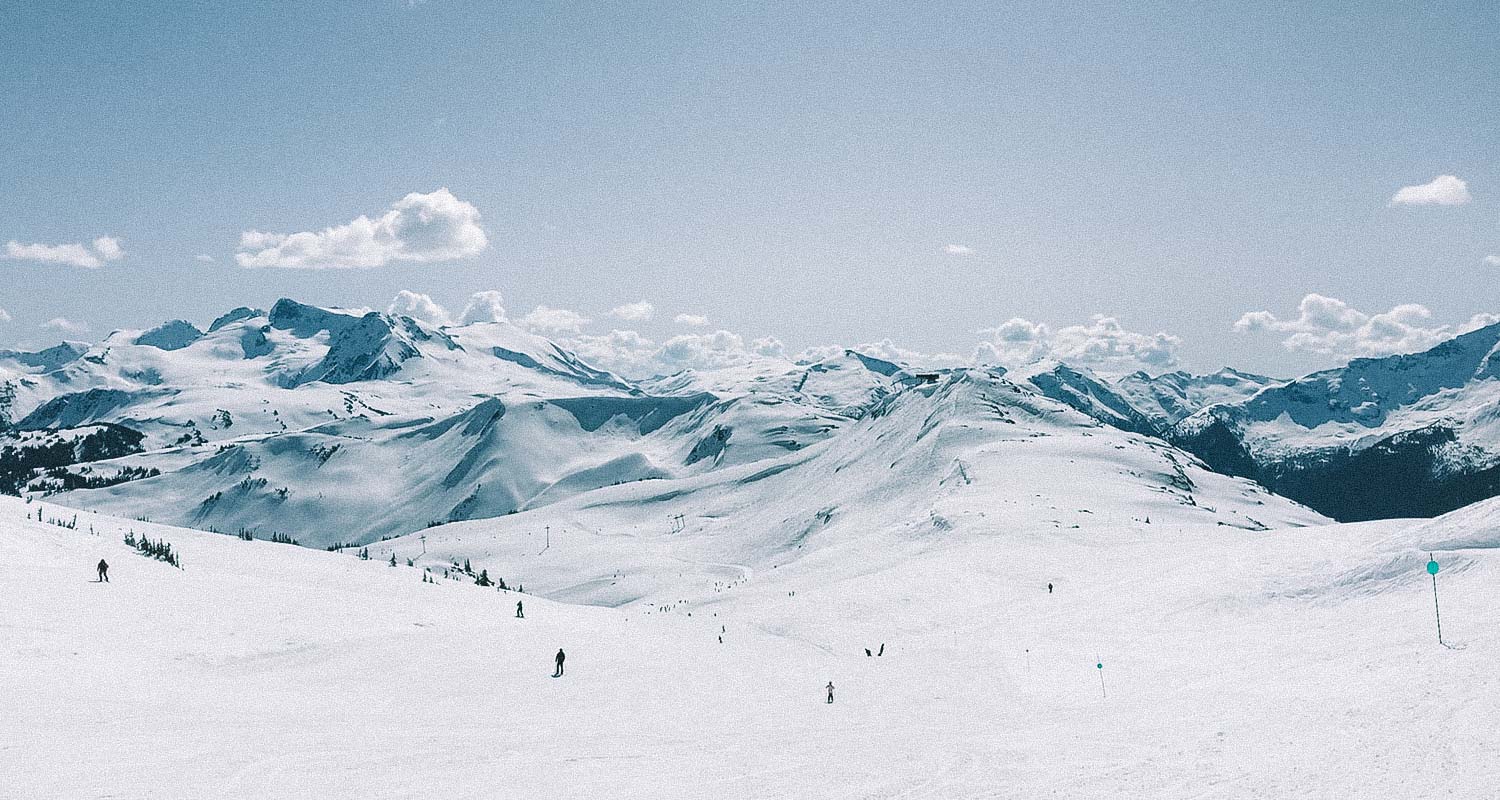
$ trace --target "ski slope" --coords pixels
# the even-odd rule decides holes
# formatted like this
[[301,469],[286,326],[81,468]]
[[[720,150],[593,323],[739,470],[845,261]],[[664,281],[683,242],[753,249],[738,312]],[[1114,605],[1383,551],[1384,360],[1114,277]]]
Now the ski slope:
[[[485,798],[1486,797],[1500,781],[1494,721],[1500,718],[1500,681],[1494,677],[1500,569],[1494,557],[1500,505],[1477,506],[1438,520],[1360,523],[1257,532],[1210,524],[1097,524],[990,531],[981,518],[957,515],[943,537],[897,546],[899,536],[875,530],[764,570],[723,563],[721,577],[622,564],[618,578],[651,587],[615,607],[569,605],[527,594],[525,620],[513,618],[516,594],[449,579],[423,584],[421,569],[370,559],[80,513],[74,530],[34,520],[34,515],[71,520],[71,509],[0,497],[0,703],[0,796],[11,798]],[[141,557],[120,543],[126,529],[172,542],[184,569]],[[1436,642],[1426,549],[1446,543],[1465,549],[1436,550],[1446,647]],[[566,676],[550,678],[556,648],[568,652]],[[111,563],[111,583],[92,582],[99,557]],[[826,682],[836,684],[836,703],[822,702]]]

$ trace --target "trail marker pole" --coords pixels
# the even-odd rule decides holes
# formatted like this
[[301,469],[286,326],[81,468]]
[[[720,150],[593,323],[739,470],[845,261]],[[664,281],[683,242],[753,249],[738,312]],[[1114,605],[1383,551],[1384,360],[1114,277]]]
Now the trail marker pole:
[[422,548],[421,553],[425,556],[425,545],[426,535],[422,534],[419,538]]
[[1104,676],[1102,671],[1103,667],[1102,661],[1097,661],[1096,666],[1099,675],[1101,686],[1101,692],[1103,697],[1107,698],[1107,693]]
[[1427,571],[1432,580],[1434,600],[1434,608],[1438,639],[1439,643],[1443,645],[1443,640],[1441,630],[1441,623],[1436,580],[1436,576],[1439,571],[1439,565],[1433,558],[1431,553],[1429,553],[1429,561],[1426,566]]

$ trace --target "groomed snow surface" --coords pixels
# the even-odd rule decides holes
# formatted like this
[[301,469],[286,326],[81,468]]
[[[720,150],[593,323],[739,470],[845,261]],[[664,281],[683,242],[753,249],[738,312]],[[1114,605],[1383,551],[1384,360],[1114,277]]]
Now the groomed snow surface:
[[[0,497],[0,796],[8,798],[931,798],[1492,797],[1500,783],[1500,681],[1495,677],[1500,609],[1500,504],[1473,506],[1454,518],[1254,531],[1207,523],[1009,526],[962,513],[925,538],[891,532],[852,537],[766,568],[688,563],[680,579],[658,560],[646,594],[616,607],[569,605],[526,594],[524,621],[513,616],[518,594],[442,578],[437,557],[392,568],[373,544],[370,559],[80,513],[72,530],[35,518],[73,519],[64,507]],[[127,529],[172,543],[183,569],[141,557],[121,542]],[[1436,641],[1426,546],[1465,547],[1435,551],[1446,647]],[[550,678],[557,648],[567,651],[566,675]],[[570,538],[534,559],[569,558]],[[93,582],[98,559],[109,560],[111,583]],[[438,573],[437,584],[422,583],[424,562]]]

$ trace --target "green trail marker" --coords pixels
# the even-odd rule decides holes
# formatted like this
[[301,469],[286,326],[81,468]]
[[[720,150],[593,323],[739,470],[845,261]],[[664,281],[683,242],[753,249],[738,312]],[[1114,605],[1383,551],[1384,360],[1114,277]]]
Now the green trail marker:
[[1432,580],[1434,599],[1434,606],[1438,640],[1441,645],[1443,641],[1441,630],[1441,623],[1436,580],[1436,576],[1439,571],[1439,564],[1433,558],[1431,553],[1429,553],[1429,561],[1427,562],[1426,569]]
[[1103,697],[1107,698],[1107,691],[1105,686],[1105,682],[1102,670],[1103,670],[1103,666],[1102,661],[1098,661],[1096,664],[1101,684],[1101,692]]

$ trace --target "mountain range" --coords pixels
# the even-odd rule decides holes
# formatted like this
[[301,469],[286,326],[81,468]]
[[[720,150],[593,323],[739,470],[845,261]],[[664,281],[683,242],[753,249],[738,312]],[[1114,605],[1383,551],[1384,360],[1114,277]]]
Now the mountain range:
[[[1005,505],[1032,506],[1063,529],[1078,515],[1125,509],[1143,525],[1210,521],[1247,529],[1442,513],[1500,492],[1500,324],[1465,334],[1422,353],[1356,361],[1289,381],[1226,369],[1209,375],[1138,373],[1110,378],[1048,360],[1019,367],[920,370],[850,350],[809,364],[769,357],[734,367],[631,380],[593,366],[556,343],[502,321],[438,328],[402,315],[314,307],[283,298],[268,310],[237,307],[203,329],[179,319],[145,331],[117,331],[95,345],[67,343],[39,352],[0,351],[0,489],[112,514],[230,533],[288,536],[315,546],[368,542],[469,520],[568,514],[594,529],[665,524],[667,519],[752,518],[778,547],[846,519],[897,520],[941,530],[949,496],[960,486],[980,486],[982,502],[960,505],[964,513],[991,513]],[[1100,499],[1093,509],[1052,507],[1057,481],[1090,486]]]

